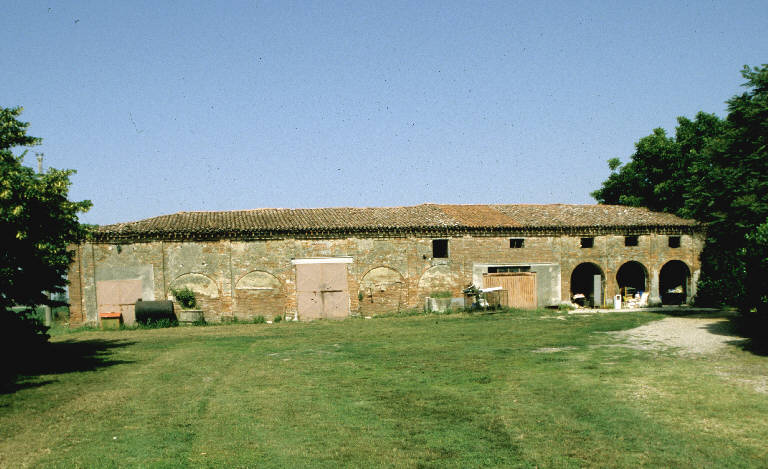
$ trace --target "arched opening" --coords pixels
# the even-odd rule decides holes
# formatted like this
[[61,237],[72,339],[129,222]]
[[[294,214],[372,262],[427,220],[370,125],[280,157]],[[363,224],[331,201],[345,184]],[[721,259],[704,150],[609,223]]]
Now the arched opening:
[[571,277],[571,298],[573,302],[581,305],[594,307],[603,305],[604,301],[605,277],[603,271],[595,264],[587,262],[578,265],[573,271]]
[[648,291],[647,281],[648,277],[646,268],[640,263],[636,261],[629,261],[621,266],[618,271],[616,277],[619,289],[623,297],[634,297]]
[[690,270],[684,262],[677,260],[673,260],[666,263],[660,270],[659,285],[662,302],[665,305],[679,305],[687,302],[689,289],[690,277]]

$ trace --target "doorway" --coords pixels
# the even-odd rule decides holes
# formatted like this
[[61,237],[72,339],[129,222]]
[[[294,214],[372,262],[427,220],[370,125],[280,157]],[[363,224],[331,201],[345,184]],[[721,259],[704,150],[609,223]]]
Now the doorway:
[[348,282],[347,264],[352,262],[352,258],[311,258],[307,259],[295,259],[293,262],[296,268],[297,309],[299,318],[303,320],[326,319],[335,319],[348,317],[350,313],[350,302]]

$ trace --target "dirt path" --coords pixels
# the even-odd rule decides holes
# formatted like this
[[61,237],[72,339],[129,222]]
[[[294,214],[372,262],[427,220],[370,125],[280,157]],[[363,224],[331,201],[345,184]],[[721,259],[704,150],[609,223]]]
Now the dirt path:
[[664,347],[673,347],[678,348],[681,354],[709,354],[717,352],[729,345],[745,340],[731,332],[729,321],[721,318],[689,318],[669,317],[631,330],[616,332],[616,336],[626,338],[632,346],[642,349],[658,349]]

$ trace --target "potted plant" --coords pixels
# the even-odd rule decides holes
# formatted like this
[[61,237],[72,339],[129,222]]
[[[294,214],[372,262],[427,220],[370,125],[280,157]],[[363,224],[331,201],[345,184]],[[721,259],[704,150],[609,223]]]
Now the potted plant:
[[203,310],[197,309],[197,303],[194,291],[193,291],[187,287],[180,289],[171,289],[172,294],[181,308],[179,315],[179,322],[185,324],[198,323],[204,320]]

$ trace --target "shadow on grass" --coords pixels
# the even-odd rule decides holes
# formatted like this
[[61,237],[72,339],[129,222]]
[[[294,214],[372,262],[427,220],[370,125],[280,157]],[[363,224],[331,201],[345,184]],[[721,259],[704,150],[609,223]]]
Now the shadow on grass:
[[728,344],[736,346],[748,352],[761,356],[768,356],[768,315],[755,313],[740,313],[735,310],[702,309],[692,308],[670,308],[669,310],[653,311],[653,313],[668,316],[692,318],[717,319],[724,319],[705,326],[709,333],[734,338]]
[[665,306],[660,309],[653,310],[649,312],[666,316],[695,318],[714,319],[721,318],[726,319],[730,319],[738,314],[737,311],[711,308],[701,308],[685,306]]
[[86,371],[92,371],[120,364],[131,363],[131,361],[113,359],[111,351],[115,349],[132,345],[136,342],[117,339],[95,339],[91,340],[70,340],[53,343],[45,343],[36,349],[35,353],[20,354],[16,357],[4,357],[6,363],[0,371],[0,394],[6,394],[15,392],[21,389],[39,387],[54,382],[55,380],[40,380],[38,376],[61,374]]
[[725,319],[708,325],[705,327],[710,333],[734,338],[729,344],[737,346],[741,349],[760,356],[768,356],[768,315],[753,313],[740,313],[734,310],[725,310],[697,311],[693,308],[688,315],[684,311],[676,310],[669,313],[663,311],[659,314],[681,317],[717,319]]
[[736,344],[744,350],[760,356],[768,356],[768,315],[752,312],[737,315],[730,319],[733,329],[737,335],[747,339]]

